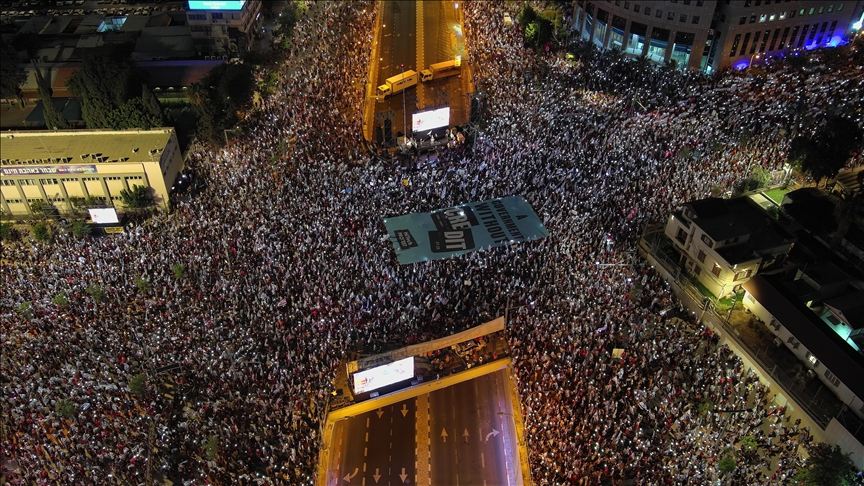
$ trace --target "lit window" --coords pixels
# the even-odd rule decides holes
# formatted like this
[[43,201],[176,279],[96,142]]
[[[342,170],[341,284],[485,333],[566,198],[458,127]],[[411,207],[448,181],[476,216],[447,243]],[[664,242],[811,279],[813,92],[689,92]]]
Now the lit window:
[[816,357],[812,354],[809,352],[807,352],[807,358],[810,363],[815,366],[818,365],[818,361]]
[[761,23],[766,22],[767,18],[767,14],[761,14],[759,18],[759,22]]
[[715,276],[719,277],[721,273],[722,269],[717,263],[715,263],[712,269],[712,272]]
[[773,21],[776,20],[776,14],[771,14],[768,19],[769,21]]
[[780,13],[779,18],[781,20],[783,20],[787,18],[787,11],[786,13],[785,11]]

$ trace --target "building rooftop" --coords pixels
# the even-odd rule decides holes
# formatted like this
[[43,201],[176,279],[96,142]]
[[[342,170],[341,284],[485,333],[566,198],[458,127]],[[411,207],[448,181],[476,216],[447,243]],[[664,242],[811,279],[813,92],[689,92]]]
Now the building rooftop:
[[691,220],[716,242],[722,242],[736,238],[748,238],[745,242],[722,247],[716,250],[729,264],[741,263],[759,258],[762,252],[796,241],[795,236],[781,226],[773,219],[755,202],[748,197],[740,197],[731,199],[709,198],[687,203],[693,213]]
[[858,397],[864,397],[864,382],[861,378],[864,374],[864,356],[856,352],[852,347],[802,302],[796,298],[792,292],[788,290],[778,276],[767,276],[759,274],[744,283],[743,287],[773,316],[790,332]]
[[159,128],[151,130],[120,130],[27,131],[2,132],[2,143],[0,143],[0,155],[4,167],[14,167],[18,165],[40,165],[51,164],[50,159],[66,159],[65,164],[92,164],[98,161],[90,156],[101,157],[107,163],[114,161],[151,161],[150,151],[164,150],[173,132],[173,128]]
[[823,302],[827,306],[837,311],[837,313],[842,315],[845,321],[854,329],[860,329],[864,328],[864,290],[859,290]]

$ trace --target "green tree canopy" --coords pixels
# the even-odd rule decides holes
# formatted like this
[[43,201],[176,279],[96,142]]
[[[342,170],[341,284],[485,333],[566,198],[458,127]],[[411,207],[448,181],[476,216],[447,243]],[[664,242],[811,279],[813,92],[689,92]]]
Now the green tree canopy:
[[853,151],[861,149],[862,140],[864,136],[860,127],[852,120],[836,115],[830,117],[825,125],[819,128],[811,137],[799,136],[792,140],[790,147],[788,158],[791,164],[806,172],[818,182],[825,178],[833,177],[843,168]]
[[40,222],[35,224],[32,228],[32,236],[36,241],[45,243],[50,242],[53,238],[52,232],[49,224],[44,222]]
[[138,209],[145,208],[153,205],[153,199],[150,188],[140,185],[134,185],[128,190],[123,188],[120,192],[121,201],[129,208]]
[[19,88],[27,79],[26,73],[19,61],[18,56],[18,50],[13,47],[11,43],[3,41],[0,45],[0,97],[5,98],[10,98],[17,97],[20,92]]
[[102,128],[125,129],[135,128],[146,129],[164,125],[165,121],[158,101],[146,85],[140,81],[147,78],[143,72],[127,60],[101,54],[84,56],[82,67],[72,75],[67,83],[70,93],[80,100],[83,118],[89,128]]
[[799,468],[793,479],[793,484],[805,486],[850,486],[854,484],[856,471],[855,466],[848,454],[844,454],[839,446],[822,443],[816,443],[808,448],[809,456],[803,468]]
[[187,90],[187,95],[195,110],[198,120],[198,130],[200,137],[212,144],[220,144],[223,140],[224,130],[236,124],[238,111],[247,105],[251,99],[255,84],[254,76],[250,65],[239,63],[224,63],[212,69],[200,83],[195,83]]

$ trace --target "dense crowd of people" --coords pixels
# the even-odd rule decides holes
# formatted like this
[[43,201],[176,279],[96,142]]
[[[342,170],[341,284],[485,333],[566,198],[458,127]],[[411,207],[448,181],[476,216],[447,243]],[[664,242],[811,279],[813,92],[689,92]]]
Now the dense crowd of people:
[[[242,122],[242,133],[226,149],[194,148],[187,164],[207,188],[142,225],[110,237],[4,244],[2,272],[2,465],[9,484],[84,484],[139,483],[148,475],[188,484],[313,484],[317,460],[320,422],[338,365],[349,351],[379,352],[390,343],[408,344],[448,335],[501,315],[509,298],[513,309],[508,331],[523,408],[532,475],[537,483],[590,485],[633,476],[639,484],[704,484],[720,475],[717,463],[724,449],[753,434],[759,446],[733,473],[736,484],[781,484],[795,468],[797,447],[808,435],[783,422],[765,431],[772,414],[770,392],[704,328],[668,316],[678,306],[663,281],[632,253],[641,230],[685,201],[728,191],[756,165],[772,171],[783,166],[790,136],[816,127],[826,116],[825,107],[862,106],[861,91],[850,92],[851,69],[796,74],[778,64],[759,82],[745,73],[726,73],[713,77],[619,66],[627,61],[586,49],[577,66],[556,54],[525,51],[519,30],[486,19],[499,18],[510,3],[464,2],[465,34],[477,88],[485,93],[489,109],[477,142],[446,149],[420,168],[369,155],[360,146],[363,99],[376,2],[318,2],[298,24],[277,90]],[[519,194],[530,201],[551,235],[543,240],[476,252],[453,259],[399,266],[382,218]],[[747,414],[703,414],[698,407],[707,400],[720,406],[752,407]],[[622,360],[610,358],[612,347],[626,349]],[[142,373],[147,378],[142,387],[130,386]]]

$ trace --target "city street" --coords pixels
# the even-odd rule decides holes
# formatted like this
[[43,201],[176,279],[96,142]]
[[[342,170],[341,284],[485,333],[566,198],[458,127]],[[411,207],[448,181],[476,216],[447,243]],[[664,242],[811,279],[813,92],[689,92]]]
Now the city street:
[[414,431],[416,406],[414,398],[339,421],[334,428],[337,450],[341,449],[341,457],[339,461],[339,484],[373,484],[390,485],[414,483],[415,461],[415,438]]
[[432,484],[473,485],[508,485],[508,469],[512,469],[507,460],[515,456],[515,451],[508,449],[512,443],[509,439],[515,435],[511,409],[506,405],[506,371],[500,371],[431,393],[429,403],[431,423],[430,428],[430,456]]
[[[377,66],[374,84],[376,88],[384,83],[387,78],[401,74],[402,70],[419,72],[434,63],[452,60],[458,55],[465,56],[465,48],[458,11],[453,2],[436,1],[388,0],[382,3]],[[418,84],[402,93],[396,93],[370,105],[374,111],[374,126],[383,126],[385,118],[391,120],[393,137],[403,131],[403,104],[406,112],[405,123],[410,124],[412,113],[446,105],[451,107],[450,126],[461,124],[468,120],[467,99],[463,99],[463,76],[471,73],[466,62],[463,66],[463,75],[453,76]]]
[[[375,408],[375,401],[364,402],[367,411],[338,420],[333,426],[331,461],[326,484],[331,485],[365,484],[396,485],[400,484],[491,485],[517,484],[518,451],[506,368],[479,376],[405,400]],[[466,379],[475,374],[466,371]]]

